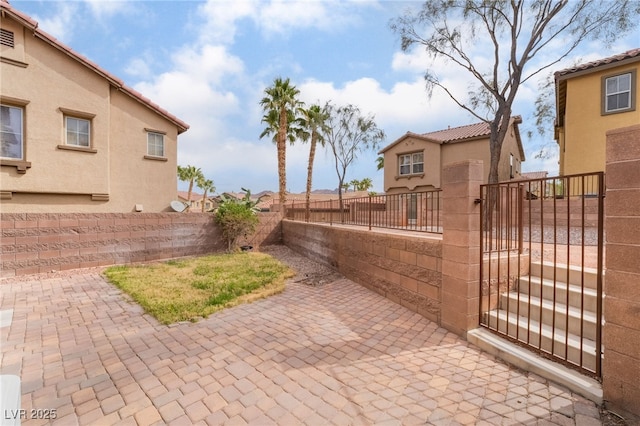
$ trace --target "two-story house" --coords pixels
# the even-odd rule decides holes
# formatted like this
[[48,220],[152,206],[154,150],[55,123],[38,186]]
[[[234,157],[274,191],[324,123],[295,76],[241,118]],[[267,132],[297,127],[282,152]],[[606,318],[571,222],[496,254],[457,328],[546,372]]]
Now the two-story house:
[[[384,191],[388,194],[425,191],[440,188],[442,169],[444,164],[470,159],[478,159],[484,162],[485,181],[488,181],[490,158],[490,150],[489,146],[490,128],[486,122],[479,123],[420,134],[409,132],[378,152],[384,156]],[[521,163],[525,160],[525,156],[518,126],[522,121],[521,116],[513,116],[509,122],[509,128],[502,147],[499,168],[499,181],[519,178],[521,173]]]
[[0,0],[0,74],[1,78],[0,93],[0,212],[122,212],[141,211],[148,212],[169,211],[171,201],[177,198],[177,138],[189,128],[186,123],[155,104],[94,63],[75,52],[38,27],[38,23],[4,0]]
[[640,47],[620,54],[555,72],[556,108],[555,137],[560,150],[559,169],[561,175],[571,175],[605,170],[606,154],[606,132],[613,129],[640,124],[640,109],[637,109],[637,99],[640,94],[640,87],[637,83],[638,73],[640,66]]

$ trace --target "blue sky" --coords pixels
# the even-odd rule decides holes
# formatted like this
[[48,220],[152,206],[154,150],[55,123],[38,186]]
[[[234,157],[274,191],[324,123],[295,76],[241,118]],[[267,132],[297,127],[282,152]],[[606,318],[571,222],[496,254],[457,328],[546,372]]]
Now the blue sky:
[[[288,77],[299,90],[301,99],[308,104],[330,100],[339,105],[350,103],[373,115],[379,127],[385,130],[387,145],[408,131],[423,133],[476,122],[475,118],[459,108],[440,91],[428,99],[422,77],[430,64],[454,88],[465,90],[472,81],[463,73],[441,64],[431,64],[420,49],[403,54],[397,35],[389,29],[389,20],[399,16],[408,8],[418,8],[421,3],[416,1],[326,0],[304,1],[243,0],[233,1],[32,1],[9,0],[13,6],[39,22],[39,27],[119,78],[190,125],[190,130],[180,136],[178,144],[178,164],[199,166],[207,178],[214,180],[218,192],[237,191],[243,186],[255,192],[278,189],[276,149],[269,138],[258,139],[262,130],[260,102],[264,90],[277,76]],[[522,133],[527,160],[523,165],[523,171],[547,170],[552,174],[557,173],[557,157],[539,161],[533,157],[540,144],[552,144],[552,131],[544,138],[527,136],[527,129],[533,129],[533,109],[538,81],[534,80],[522,87],[513,112],[523,117]],[[623,52],[639,46],[640,32],[636,30],[606,49],[597,42],[586,43],[573,57],[554,67],[552,72],[572,65],[577,57],[584,62]],[[298,144],[287,149],[287,187],[292,192],[304,192],[309,145]],[[314,189],[335,189],[339,183],[329,151],[319,151],[314,166]],[[347,174],[347,180],[369,177],[374,180],[374,190],[382,192],[383,174],[375,168],[376,151],[361,154]],[[554,57],[554,45],[544,52],[546,57]]]

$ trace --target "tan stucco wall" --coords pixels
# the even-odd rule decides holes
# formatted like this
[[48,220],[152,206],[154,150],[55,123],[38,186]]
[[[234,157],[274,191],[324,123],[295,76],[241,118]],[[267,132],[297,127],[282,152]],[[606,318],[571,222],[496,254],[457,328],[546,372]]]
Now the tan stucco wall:
[[[602,77],[621,73],[627,71],[640,68],[639,63],[635,63],[607,69],[567,79],[566,106],[566,113],[564,119],[564,128],[560,130],[559,140],[560,150],[560,172],[565,175],[601,171],[605,171],[605,163],[606,131],[611,129],[640,124],[640,111],[638,107],[637,100],[640,95],[640,86],[636,80],[635,92],[631,95],[636,98],[636,110],[632,111],[605,115],[601,115],[602,89]],[[636,70],[636,79],[640,76]]]
[[[135,204],[142,204],[144,211],[169,211],[170,202],[177,199],[177,129],[172,124],[117,90],[111,90],[111,157],[110,170],[112,175],[110,202],[117,206],[117,211],[133,211]],[[147,152],[147,133],[144,128],[165,132],[164,141],[166,162],[144,158]]]
[[[146,212],[165,211],[177,196],[176,182],[177,127],[160,115],[129,96],[113,88],[105,78],[27,31],[24,37],[22,27],[9,19],[2,19],[2,28],[15,32],[16,48],[2,48],[2,56],[24,64],[18,64],[5,61],[0,63],[0,92],[3,102],[23,107],[25,161],[32,163],[25,173],[18,173],[17,167],[2,165],[0,173],[0,189],[3,194],[0,206],[0,212],[133,212],[136,204],[141,204]],[[65,150],[64,110],[78,112],[78,117],[91,119],[91,150]],[[165,154],[167,161],[146,160],[147,140],[145,128],[165,132]]]
[[[419,138],[409,136],[384,152],[385,165],[384,172],[384,189],[387,194],[410,192],[426,191],[441,187],[441,170],[444,165],[467,160],[482,160],[484,164],[484,182],[488,182],[490,155],[488,138],[479,139],[453,143],[440,144]],[[514,178],[520,177],[522,160],[514,128],[511,126],[504,140],[499,165],[499,181],[506,181],[510,179],[510,154],[514,155]],[[398,155],[420,151],[424,149],[424,175],[400,177]]]

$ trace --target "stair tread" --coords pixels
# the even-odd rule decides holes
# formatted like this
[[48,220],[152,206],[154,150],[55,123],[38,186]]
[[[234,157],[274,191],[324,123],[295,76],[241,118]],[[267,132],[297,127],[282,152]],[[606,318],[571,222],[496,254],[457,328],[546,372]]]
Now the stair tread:
[[[498,315],[498,319],[501,321],[508,321],[515,326],[527,328],[536,335],[540,329],[540,323],[537,321],[532,319],[530,320],[526,317],[521,315],[517,317],[512,313],[507,316],[507,312],[501,309],[488,312],[489,315]],[[553,327],[543,323],[542,326],[542,336],[550,339],[553,334],[554,340],[561,343],[565,343],[565,339],[572,348],[579,348],[580,337],[572,333],[565,333],[565,331],[561,329],[556,329],[554,334],[553,331]],[[591,353],[595,354],[595,341],[586,337],[582,337],[583,352]]]
[[[538,309],[539,309],[541,301],[543,309],[549,309],[561,314],[567,314],[567,305],[558,301],[555,302],[555,310],[553,301],[548,299],[542,299],[536,296],[532,296],[528,294],[515,291],[508,292],[508,297],[516,303],[518,302],[518,294],[520,295],[519,302],[522,303],[527,303]],[[582,313],[582,320],[595,323],[596,321],[596,315],[593,311],[583,310]],[[581,318],[580,309],[575,307],[569,306],[569,316],[576,318]]]
[[[566,290],[568,285],[569,291],[580,292],[584,291],[584,293],[590,296],[597,296],[597,290],[586,286],[585,286],[583,290],[582,286],[574,284],[568,284],[564,281],[555,280],[556,288],[562,290]],[[543,278],[536,276],[527,275],[525,276],[521,276],[519,280],[529,280],[533,283],[553,287],[554,283],[554,280],[549,278]]]
[[593,268],[581,266],[556,263],[548,261],[534,261],[530,263],[532,265],[549,267],[559,269],[568,269],[574,272],[584,271],[586,273],[597,275],[598,272],[598,268]]

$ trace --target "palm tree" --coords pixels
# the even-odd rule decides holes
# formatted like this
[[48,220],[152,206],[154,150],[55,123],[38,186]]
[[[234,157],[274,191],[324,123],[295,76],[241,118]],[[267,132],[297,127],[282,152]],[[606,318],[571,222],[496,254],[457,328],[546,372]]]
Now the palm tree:
[[359,191],[360,189],[360,181],[356,179],[352,179],[349,183],[352,188],[353,188],[354,192]]
[[214,192],[215,188],[213,180],[207,179],[202,175],[197,178],[196,183],[198,187],[204,191],[202,199],[202,203],[201,210],[203,213],[205,210],[205,204],[208,191]]
[[384,167],[384,156],[380,156],[376,158],[377,171],[378,170],[382,170]]
[[266,96],[259,102],[265,113],[261,121],[268,125],[259,137],[261,138],[276,132],[275,137],[277,147],[278,161],[279,191],[279,199],[282,213],[286,200],[286,142],[288,138],[292,144],[295,139],[291,124],[295,119],[295,109],[303,104],[296,99],[299,93],[295,86],[291,85],[289,78],[285,80],[277,76],[272,86],[265,89]]
[[359,181],[358,190],[361,191],[367,191],[371,188],[373,187],[373,182],[371,178],[365,177],[367,178],[364,178]]
[[321,108],[319,105],[315,104],[306,109],[302,108],[299,109],[300,116],[297,121],[300,129],[298,136],[304,141],[310,139],[310,146],[308,166],[308,175],[307,175],[305,219],[308,221],[310,217],[310,197],[312,186],[312,182],[313,164],[315,156],[316,146],[318,142],[324,147],[324,133],[329,130],[326,122],[328,115],[325,108]]
[[201,169],[194,166],[188,165],[184,167],[178,165],[177,168],[178,178],[182,181],[189,182],[188,194],[187,199],[188,203],[187,210],[189,210],[191,206],[191,196],[194,183],[202,174]]

